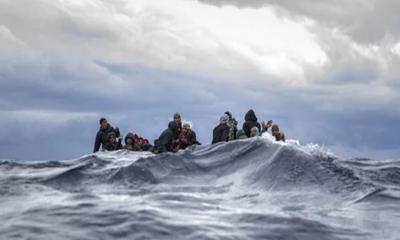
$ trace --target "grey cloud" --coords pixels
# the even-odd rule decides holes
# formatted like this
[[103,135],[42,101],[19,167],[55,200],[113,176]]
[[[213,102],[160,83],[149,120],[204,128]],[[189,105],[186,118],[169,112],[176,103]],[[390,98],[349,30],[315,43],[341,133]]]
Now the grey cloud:
[[400,7],[400,3],[395,0],[377,1],[379,0],[365,1],[360,0],[352,1],[341,0],[327,1],[301,0],[300,1],[282,0],[200,0],[202,2],[219,6],[228,5],[234,5],[240,7],[253,7],[257,8],[267,6],[274,6],[290,12],[289,14],[283,13],[284,15],[289,16],[293,14],[314,19],[330,27],[336,27],[342,30],[356,40],[363,43],[371,43],[379,42],[386,37],[392,37],[397,38],[400,33],[400,27],[398,23],[400,18],[398,14]]

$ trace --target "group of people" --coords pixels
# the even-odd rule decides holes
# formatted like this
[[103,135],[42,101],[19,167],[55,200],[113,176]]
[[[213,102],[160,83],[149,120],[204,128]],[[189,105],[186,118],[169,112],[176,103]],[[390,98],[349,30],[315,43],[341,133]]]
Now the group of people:
[[234,140],[244,139],[253,137],[260,136],[270,128],[271,128],[272,137],[273,135],[276,141],[286,141],[285,134],[279,130],[279,126],[275,124],[272,126],[272,120],[269,120],[266,124],[265,122],[259,123],[254,110],[250,109],[245,116],[245,121],[242,128],[239,131],[237,127],[238,123],[235,119],[230,112],[226,112],[220,117],[220,121],[219,125],[214,128],[213,133],[213,137],[212,144],[220,142],[226,142]]
[[[125,137],[123,146],[122,143],[122,137],[118,127],[114,128],[108,123],[107,119],[103,118],[100,119],[100,128],[96,135],[93,153],[99,151],[100,149],[110,151],[124,149],[132,151],[150,151],[154,153],[172,152],[176,152],[182,149],[185,149],[193,145],[201,145],[197,140],[195,132],[190,123],[183,123],[180,113],[173,114],[173,121],[170,121],[167,129],[162,132],[159,138],[154,141],[154,145],[151,145],[148,140],[130,132]],[[279,130],[279,126],[275,124],[271,121],[259,123],[254,110],[249,110],[246,114],[244,123],[242,129],[237,129],[238,123],[229,111],[225,112],[220,118],[219,124],[213,129],[213,135],[212,144],[237,140],[260,136],[271,127],[271,134],[275,137],[276,141],[285,141],[285,134]]]
[[125,144],[123,147],[122,142],[122,137],[118,127],[114,128],[108,123],[107,119],[103,118],[99,119],[100,128],[96,135],[95,141],[94,148],[93,152],[98,152],[102,147],[102,150],[113,151],[123,149],[134,151],[151,151],[152,147],[147,139],[141,137],[136,134],[130,133],[126,135],[124,140]]

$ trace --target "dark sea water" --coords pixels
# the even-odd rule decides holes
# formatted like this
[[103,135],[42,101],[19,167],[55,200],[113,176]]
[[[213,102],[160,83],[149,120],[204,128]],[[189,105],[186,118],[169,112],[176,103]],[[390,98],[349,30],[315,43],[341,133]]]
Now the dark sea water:
[[88,155],[76,160],[37,162],[0,161],[0,239],[78,239],[82,240],[115,239],[341,239],[400,239],[400,161],[380,161],[365,159],[344,160],[327,153],[315,145],[301,146],[293,141],[283,145],[272,141],[267,137],[189,149],[175,154],[153,155],[149,153],[138,153],[122,151]]

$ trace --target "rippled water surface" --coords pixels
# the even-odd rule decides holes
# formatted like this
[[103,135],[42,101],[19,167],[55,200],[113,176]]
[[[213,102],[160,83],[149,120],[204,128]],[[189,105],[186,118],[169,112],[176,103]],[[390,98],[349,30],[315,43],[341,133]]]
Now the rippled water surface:
[[365,159],[341,160],[315,149],[294,144],[280,144],[264,138],[199,147],[174,154],[164,154],[156,156],[149,153],[137,153],[123,151],[88,155],[76,160],[43,162],[0,161],[0,239],[308,239],[400,239],[400,161],[377,161]]

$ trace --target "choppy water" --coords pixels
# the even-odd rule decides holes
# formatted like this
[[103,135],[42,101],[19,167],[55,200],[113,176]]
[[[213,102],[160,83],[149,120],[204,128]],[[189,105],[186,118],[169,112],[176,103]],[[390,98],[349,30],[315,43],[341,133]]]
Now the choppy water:
[[300,146],[293,143],[280,144],[264,138],[199,147],[193,150],[182,151],[177,154],[166,154],[155,156],[149,153],[138,153],[122,151],[89,155],[70,161],[33,162],[0,161],[0,239],[188,239],[400,239],[400,161],[377,161],[365,159],[341,160],[310,146]]

